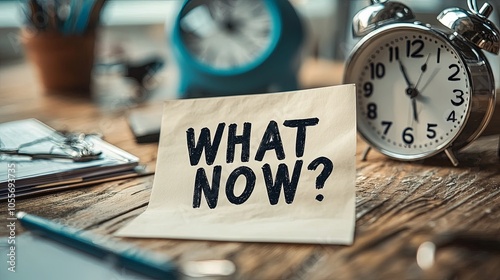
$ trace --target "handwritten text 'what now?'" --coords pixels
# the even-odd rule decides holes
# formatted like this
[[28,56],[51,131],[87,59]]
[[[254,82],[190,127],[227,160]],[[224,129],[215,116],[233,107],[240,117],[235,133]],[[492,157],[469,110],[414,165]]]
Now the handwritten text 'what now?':
[[[220,123],[215,127],[204,127],[200,130],[196,131],[192,128],[187,129],[186,134],[187,151],[191,167],[196,167],[193,184],[193,208],[200,208],[203,197],[210,209],[216,208],[222,192],[227,200],[234,205],[240,205],[246,202],[251,196],[256,187],[265,187],[270,205],[275,205],[279,203],[282,189],[285,203],[289,204],[293,203],[298,186],[300,177],[303,172],[314,172],[320,165],[324,166],[316,179],[316,189],[322,189],[325,182],[334,170],[334,164],[330,159],[321,155],[309,162],[304,162],[303,158],[306,150],[307,132],[318,127],[320,122],[319,118],[308,118],[286,120],[280,124],[273,120],[270,120],[264,132],[260,132],[262,136],[257,149],[251,152],[252,133],[258,133],[252,130],[252,123],[232,124]],[[286,154],[283,143],[293,143],[293,141],[282,141],[282,135],[280,131],[284,129],[290,129],[295,130],[295,151],[294,155]],[[277,166],[273,166],[263,161],[267,153],[272,153],[280,162]],[[245,185],[242,192],[235,193],[235,187],[237,180],[245,180]],[[251,161],[262,162],[260,170],[255,170],[244,164]],[[223,168],[232,168],[225,182],[221,175]],[[217,158],[225,155],[225,165],[213,165]],[[288,165],[282,161],[291,156],[296,158],[294,164]],[[266,186],[256,186],[257,176],[261,176]],[[210,167],[198,167],[204,153],[204,162]],[[223,137],[227,137],[227,147],[221,147]],[[320,202],[324,199],[323,195],[319,194],[314,198]],[[231,164],[235,162],[235,157],[239,157],[241,165]],[[237,149],[242,154],[236,154]],[[239,150],[235,147],[240,144]]]

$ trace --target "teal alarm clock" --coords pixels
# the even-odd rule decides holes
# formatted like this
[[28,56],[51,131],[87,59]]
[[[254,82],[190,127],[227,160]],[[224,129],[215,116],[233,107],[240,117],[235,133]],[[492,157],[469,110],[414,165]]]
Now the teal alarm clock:
[[183,98],[221,96],[267,92],[271,90],[282,91],[294,90],[298,88],[297,75],[300,64],[301,51],[304,39],[304,30],[301,20],[292,5],[286,0],[187,0],[183,4],[174,23],[171,35],[173,54],[180,70],[179,97]]

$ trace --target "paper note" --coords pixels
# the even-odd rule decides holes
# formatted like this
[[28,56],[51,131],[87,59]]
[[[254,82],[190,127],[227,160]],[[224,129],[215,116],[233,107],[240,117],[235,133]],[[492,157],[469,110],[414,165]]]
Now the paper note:
[[156,172],[149,206],[145,212],[116,233],[118,236],[256,242],[276,242],[334,244],[351,244],[353,239],[355,216],[355,156],[356,138],[355,85],[340,86],[272,94],[166,101],[164,108]]

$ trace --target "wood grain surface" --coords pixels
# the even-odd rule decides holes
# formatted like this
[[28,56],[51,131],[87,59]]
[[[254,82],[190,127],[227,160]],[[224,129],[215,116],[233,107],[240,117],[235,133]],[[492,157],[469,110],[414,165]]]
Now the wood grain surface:
[[[371,152],[366,161],[359,160],[366,145],[359,138],[357,146],[356,209],[356,225],[355,240],[353,246],[308,245],[304,244],[276,244],[121,238],[126,242],[170,256],[179,264],[191,260],[214,259],[229,259],[237,265],[237,271],[229,279],[500,279],[500,254],[498,243],[500,239],[500,161],[497,155],[499,141],[498,136],[483,138],[458,155],[460,166],[455,168],[443,154],[425,161],[408,163],[391,160],[376,152]],[[141,161],[154,169],[157,148],[155,144],[139,145],[135,143],[126,121],[127,106],[103,109],[100,105],[85,98],[46,94],[42,93],[30,68],[24,64],[12,64],[0,68],[0,122],[32,117],[37,118],[56,128],[102,133],[107,141],[140,157]],[[75,189],[16,201],[16,209],[49,218],[77,228],[101,234],[106,238],[112,238],[111,234],[145,210],[148,204],[154,175]],[[454,240],[446,246],[437,250],[435,265],[428,269],[421,269],[416,260],[417,249],[422,242],[442,238],[456,232],[468,235],[469,239]],[[0,218],[5,221],[7,206],[4,200],[0,204]],[[8,234],[6,226],[0,226],[0,237]],[[486,239],[487,246],[480,247],[477,239]],[[17,235],[24,231],[19,228]]]

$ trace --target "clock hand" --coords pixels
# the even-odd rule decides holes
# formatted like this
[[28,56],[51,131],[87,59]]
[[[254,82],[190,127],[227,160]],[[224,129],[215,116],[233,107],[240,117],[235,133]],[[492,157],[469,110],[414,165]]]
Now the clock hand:
[[229,13],[231,12],[231,9],[228,3],[226,3],[223,1],[215,1],[210,3],[212,9],[211,9],[213,16],[214,20],[219,22],[224,21],[224,20]]
[[417,106],[416,101],[416,97],[419,96],[419,93],[417,89],[413,87],[410,87],[406,89],[406,93],[411,99],[413,115],[413,118],[417,123],[418,121]]
[[418,122],[418,115],[417,110],[416,97],[420,95],[420,93],[418,89],[418,85],[419,85],[424,73],[426,72],[427,68],[427,64],[430,57],[430,52],[425,62],[421,67],[421,73],[414,88],[412,90],[412,94],[410,95],[412,99],[412,103],[414,120],[417,122]]
[[405,67],[401,61],[402,60],[398,60],[400,68],[401,73],[402,73],[407,84],[408,88],[413,88],[413,84],[410,81],[408,77],[407,72]]
[[[416,122],[418,122],[418,115],[417,110],[416,97],[420,95],[420,93],[418,89],[418,86],[423,76],[427,69],[427,64],[431,54],[429,53],[424,64],[421,67],[421,73],[419,77],[415,86],[414,86],[410,84],[408,90],[407,88],[406,92],[411,98],[412,103],[413,117]],[[400,67],[408,83],[408,81],[407,76],[406,76],[404,67],[400,61]]]
[[426,72],[427,68],[427,64],[429,60],[431,54],[429,53],[425,62],[421,67],[421,73],[415,86],[415,90],[417,89],[419,84],[420,84],[421,78],[422,78],[424,73]]
[[421,94],[423,92],[424,92],[427,87],[431,82],[440,70],[442,68],[435,68],[431,74],[429,78],[425,83],[420,90],[417,88],[420,83],[422,77],[424,72],[427,70],[427,63],[429,59],[430,55],[430,53],[428,57],[427,57],[426,61],[422,67],[421,66],[422,73],[420,76],[416,86],[415,87],[415,91],[417,91],[419,99],[421,102],[426,103],[428,100],[429,99]]
[[438,68],[434,69],[434,70],[430,76],[430,77],[427,82],[423,85],[420,91],[420,92],[424,92],[427,87],[431,82],[440,70],[442,68]]
[[200,38],[206,38],[211,36],[217,31],[217,27],[214,21],[212,13],[207,6],[199,6],[188,12],[188,13],[181,21],[181,27],[184,31],[192,34]]
[[411,97],[412,108],[413,114],[413,118],[417,123],[418,121],[417,106],[415,97],[418,96],[418,92],[416,88],[411,82],[408,77],[408,75],[406,69],[401,61],[402,60],[398,60],[400,67],[400,69],[404,77],[408,87],[406,90],[406,94]]
[[418,122],[417,106],[416,100],[417,99],[413,98],[411,100],[412,103],[413,117],[416,122]]

